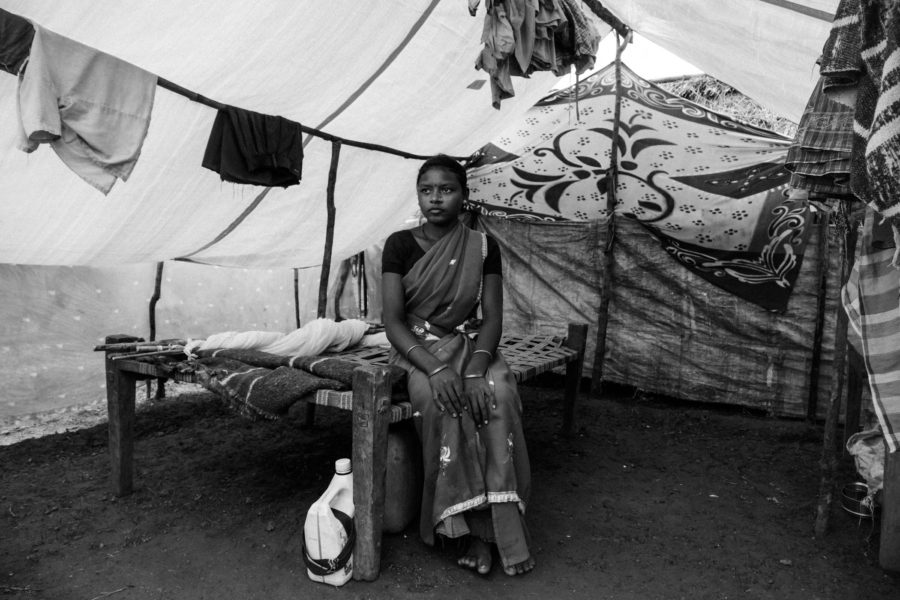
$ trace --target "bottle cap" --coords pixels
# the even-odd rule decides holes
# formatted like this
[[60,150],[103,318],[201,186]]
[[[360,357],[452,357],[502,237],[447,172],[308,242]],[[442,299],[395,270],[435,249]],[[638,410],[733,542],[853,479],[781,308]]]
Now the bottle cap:
[[348,474],[352,472],[351,460],[348,458],[343,458],[335,461],[335,472],[338,474]]

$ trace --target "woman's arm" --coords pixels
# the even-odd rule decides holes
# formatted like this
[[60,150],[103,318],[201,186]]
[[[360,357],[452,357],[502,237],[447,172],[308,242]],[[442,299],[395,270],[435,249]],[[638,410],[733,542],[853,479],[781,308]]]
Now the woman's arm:
[[464,370],[463,378],[466,402],[477,427],[488,424],[491,409],[496,407],[494,403],[494,392],[484,376],[496,353],[502,330],[502,277],[497,274],[488,274],[483,277],[482,296],[482,322],[474,350]]
[[464,371],[464,375],[483,375],[496,352],[502,333],[503,318],[502,307],[503,303],[502,288],[502,276],[495,274],[486,274],[483,279],[481,310],[482,310],[482,321],[475,347],[474,353]]
[[448,404],[454,417],[461,413],[462,384],[459,375],[426,349],[412,333],[406,324],[405,297],[401,274],[386,272],[382,275],[383,319],[387,337],[396,350],[418,369],[429,376],[434,400],[442,412]]

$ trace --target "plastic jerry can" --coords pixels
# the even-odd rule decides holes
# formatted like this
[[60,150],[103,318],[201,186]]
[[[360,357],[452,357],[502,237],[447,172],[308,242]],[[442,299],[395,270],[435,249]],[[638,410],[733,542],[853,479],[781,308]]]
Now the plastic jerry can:
[[335,474],[325,492],[309,508],[304,526],[304,541],[303,556],[310,579],[335,586],[341,586],[352,577],[352,553],[355,540],[353,492],[351,460],[345,458],[335,461]]

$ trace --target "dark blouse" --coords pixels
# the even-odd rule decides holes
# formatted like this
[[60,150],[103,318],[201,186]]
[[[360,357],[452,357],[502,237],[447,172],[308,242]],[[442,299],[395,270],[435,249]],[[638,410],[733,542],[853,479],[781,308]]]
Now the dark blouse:
[[[403,230],[392,233],[386,240],[382,255],[382,272],[398,273],[402,276],[406,274],[418,260],[424,256],[425,252],[416,240],[411,230]],[[492,274],[502,275],[502,263],[499,245],[493,237],[487,235],[487,254],[483,266],[483,275]]]

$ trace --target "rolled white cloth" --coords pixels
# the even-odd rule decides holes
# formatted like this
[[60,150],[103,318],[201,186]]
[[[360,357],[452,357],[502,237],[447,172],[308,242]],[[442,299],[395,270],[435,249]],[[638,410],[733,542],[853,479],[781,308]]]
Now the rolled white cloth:
[[364,321],[356,320],[347,320],[335,323],[332,319],[319,318],[288,334],[270,345],[258,349],[262,351],[285,356],[315,356],[328,350],[333,351],[340,351],[358,343],[369,327]]
[[229,348],[227,349],[255,350],[283,356],[315,356],[326,351],[338,352],[358,344],[368,329],[368,324],[364,321],[353,319],[336,322],[331,319],[319,318],[287,334],[278,332],[256,331],[235,332],[231,331],[214,334],[204,340],[190,340],[185,346],[185,352],[189,355],[198,350]]
[[258,331],[247,331],[241,332],[231,331],[214,334],[204,340],[190,340],[185,346],[185,352],[189,355],[198,350],[226,348],[231,349],[254,349],[271,344],[285,335],[280,332]]

